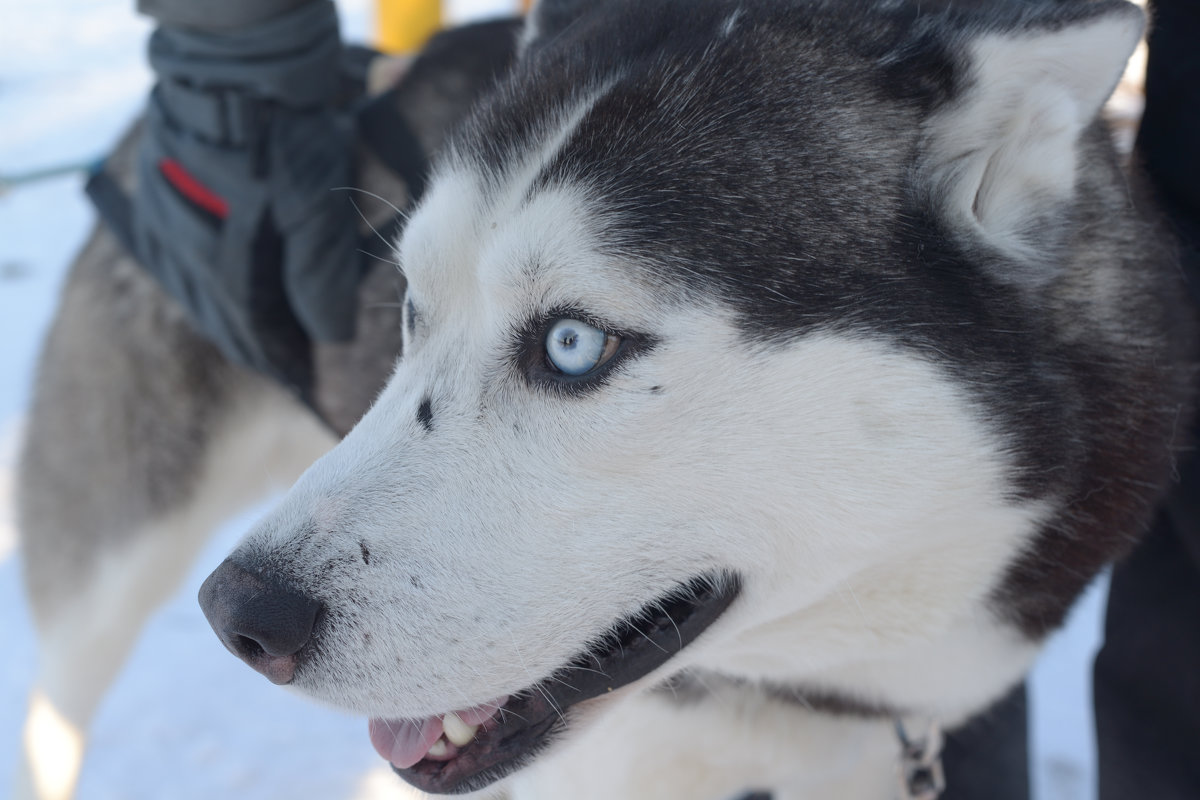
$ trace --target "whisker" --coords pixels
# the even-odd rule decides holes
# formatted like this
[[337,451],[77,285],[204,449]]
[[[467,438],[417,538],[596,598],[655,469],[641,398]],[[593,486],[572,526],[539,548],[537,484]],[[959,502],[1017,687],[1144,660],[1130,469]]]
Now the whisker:
[[661,602],[655,602],[655,607],[670,621],[676,632],[679,644],[679,649],[682,650],[684,646],[681,632],[674,620]]
[[565,716],[562,711],[545,689],[540,686],[540,684],[534,684],[534,686],[558,716],[561,722],[566,723]]
[[385,198],[373,192],[358,187],[346,186],[341,187],[332,187],[330,191],[351,191],[358,192],[373,198],[383,203],[393,210],[403,221],[407,222],[409,217],[408,213],[402,210]]
[[639,629],[635,627],[635,631],[644,638],[652,645],[664,653],[670,653],[667,650],[657,643],[652,639],[645,633]]
[[577,666],[572,666],[571,669],[600,675],[606,678],[612,678],[609,674],[599,669],[592,669],[587,667]]
[[390,249],[394,250],[394,243],[380,233],[370,221],[360,208],[353,198],[348,198],[350,203],[362,220],[381,242]]
[[364,255],[387,264],[399,267],[399,262],[395,260],[386,258],[370,252],[364,249],[358,248],[358,252]]
[[561,721],[565,724],[566,720],[562,711],[542,686],[540,681],[535,680],[529,668],[515,636],[514,636],[510,627],[505,623],[503,623],[504,628],[513,644],[516,653],[521,663],[523,669],[533,688],[539,692],[547,703],[555,712]]
[[528,722],[528,719],[516,712],[505,707],[501,707],[499,710],[499,714],[503,723],[504,718],[506,715],[510,715],[524,722]]

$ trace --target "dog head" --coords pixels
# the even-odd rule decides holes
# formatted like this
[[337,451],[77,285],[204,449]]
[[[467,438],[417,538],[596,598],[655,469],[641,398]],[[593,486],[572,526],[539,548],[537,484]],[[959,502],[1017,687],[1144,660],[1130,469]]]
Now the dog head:
[[[204,587],[203,602],[226,644],[275,680],[374,718],[372,739],[406,779],[429,791],[467,791],[492,784],[623,699],[689,669],[754,681],[820,687],[895,706],[958,716],[998,695],[1027,666],[1036,636],[1003,597],[1007,572],[1084,481],[1062,385],[1074,379],[1058,339],[1046,340],[1047,304],[1069,267],[1069,238],[1096,201],[1077,161],[1108,146],[1094,120],[1141,31],[1141,13],[1121,2],[1023,7],[1005,17],[898,2],[542,2],[526,33],[520,62],[449,147],[398,248],[408,287],[405,354],[373,408],[339,446],[313,466]],[[931,677],[907,659],[937,651],[964,669]]]

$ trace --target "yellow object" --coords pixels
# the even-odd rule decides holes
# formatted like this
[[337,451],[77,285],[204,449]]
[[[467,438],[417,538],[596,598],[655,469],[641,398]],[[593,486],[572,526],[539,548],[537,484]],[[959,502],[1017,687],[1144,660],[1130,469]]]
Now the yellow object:
[[[392,54],[411,54],[420,49],[430,37],[440,29],[444,23],[441,0],[377,0],[377,46],[381,51]],[[519,0],[520,11],[529,12],[536,0]]]
[[384,52],[395,54],[416,52],[442,25],[441,0],[377,0],[377,47]]

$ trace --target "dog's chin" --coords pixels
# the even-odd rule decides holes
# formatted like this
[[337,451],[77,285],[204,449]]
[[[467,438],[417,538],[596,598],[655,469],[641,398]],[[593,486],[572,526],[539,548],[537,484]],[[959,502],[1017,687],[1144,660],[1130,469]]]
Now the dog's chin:
[[515,694],[477,707],[420,721],[372,719],[370,736],[378,752],[393,763],[393,770],[414,787],[432,794],[463,794],[481,790],[530,764],[572,725],[572,707],[638,681],[659,668],[706,629],[726,610],[739,593],[740,582],[734,575],[704,575],[680,585],[644,606],[638,613],[617,622],[600,641],[547,678]]

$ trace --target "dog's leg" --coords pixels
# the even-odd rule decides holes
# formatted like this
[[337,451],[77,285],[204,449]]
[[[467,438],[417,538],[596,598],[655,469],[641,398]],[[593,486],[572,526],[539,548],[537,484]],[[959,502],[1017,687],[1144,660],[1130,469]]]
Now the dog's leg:
[[193,332],[153,282],[103,234],[95,234],[74,266],[42,357],[18,478],[18,518],[27,589],[39,637],[39,665],[25,729],[25,756],[18,779],[18,798],[66,798],[72,794],[81,763],[88,723],[149,615],[175,589],[209,532],[227,516],[261,496],[274,483],[287,483],[335,440],[306,410],[262,379],[231,366]]
[[[324,431],[290,431],[295,438],[283,443],[262,429],[284,420],[315,425],[309,417],[270,401],[252,410],[212,443],[195,494],[186,507],[143,524],[109,552],[96,553],[80,583],[71,589],[71,596],[57,600],[55,613],[39,621],[40,656],[37,683],[32,693],[24,734],[27,796],[44,800],[70,797],[80,767],[87,726],[100,700],[120,669],[149,615],[168,598],[182,579],[208,534],[231,512],[258,498],[269,485],[268,477],[288,480],[320,453],[319,449],[298,447],[297,438],[311,444],[329,437]],[[52,565],[34,562],[29,565],[30,573]]]

